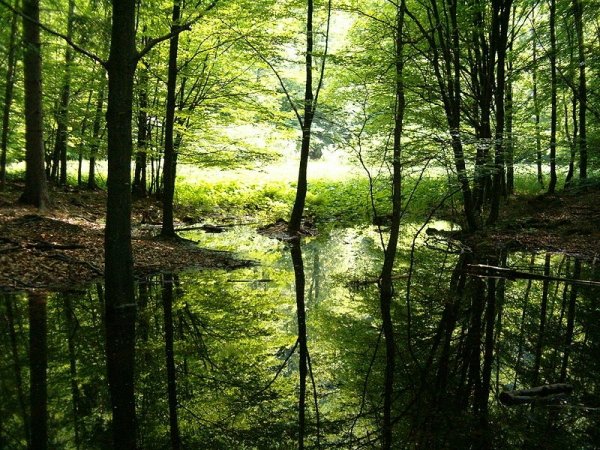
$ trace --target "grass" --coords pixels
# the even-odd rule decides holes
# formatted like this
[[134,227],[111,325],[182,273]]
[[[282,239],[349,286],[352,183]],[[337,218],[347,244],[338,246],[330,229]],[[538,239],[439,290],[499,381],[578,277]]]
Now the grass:
[[[282,163],[256,169],[220,170],[215,168],[203,169],[187,165],[178,166],[178,174],[175,205],[179,217],[187,216],[199,220],[210,217],[216,220],[226,217],[254,220],[263,223],[268,223],[280,218],[288,219],[295,196],[295,185],[297,161],[287,160]],[[309,165],[309,186],[306,202],[306,215],[316,222],[342,226],[372,223],[374,214],[369,193],[372,188],[374,205],[379,218],[391,215],[391,197],[390,180],[385,177],[375,179],[371,188],[368,179],[363,171],[351,167],[339,160],[312,161]],[[403,181],[403,202],[407,210],[406,221],[418,221],[428,216],[432,210],[439,206],[440,200],[455,188],[441,171],[434,171],[420,179],[415,176],[406,176]],[[516,167],[515,192],[517,196],[542,194],[546,191],[539,186],[534,168],[526,166]],[[453,204],[460,205],[460,193],[446,201],[442,215],[446,217]],[[9,179],[16,180],[24,178],[23,167],[11,167]],[[100,163],[97,181],[101,188],[105,188],[105,167]],[[69,174],[69,185],[76,186],[76,170]],[[565,175],[561,173],[558,189],[562,189]],[[587,183],[597,182],[596,177]]]

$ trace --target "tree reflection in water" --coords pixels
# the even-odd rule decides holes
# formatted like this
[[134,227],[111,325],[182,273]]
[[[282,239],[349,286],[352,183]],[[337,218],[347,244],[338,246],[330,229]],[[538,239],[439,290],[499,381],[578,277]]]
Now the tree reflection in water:
[[[233,272],[219,270],[151,277],[137,285],[136,372],[137,446],[144,449],[173,448],[366,448],[380,446],[386,360],[380,339],[381,322],[376,281],[382,258],[375,236],[368,231],[351,230],[288,245],[248,238],[264,256],[262,265]],[[593,448],[599,441],[600,383],[600,311],[596,303],[600,287],[576,281],[600,279],[599,265],[570,256],[505,252],[492,257],[469,253],[455,254],[438,245],[436,250],[422,246],[415,252],[409,311],[405,297],[407,279],[395,277],[392,310],[397,361],[394,378],[392,418],[395,446],[427,448]],[[93,286],[85,291],[42,295],[3,294],[0,305],[0,448],[25,449],[37,438],[50,448],[110,449],[110,408],[103,335],[103,286]],[[499,402],[498,394],[560,382],[572,384],[572,393],[508,406]],[[514,274],[500,275],[483,266],[512,267]],[[407,267],[410,255],[400,248],[397,265]],[[47,439],[43,430],[46,416]]]

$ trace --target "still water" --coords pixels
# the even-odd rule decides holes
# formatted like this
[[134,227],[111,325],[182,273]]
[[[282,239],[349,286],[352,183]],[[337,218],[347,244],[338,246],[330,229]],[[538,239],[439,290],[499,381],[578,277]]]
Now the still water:
[[[294,449],[302,442],[307,448],[380,448],[385,350],[382,340],[377,280],[382,258],[380,235],[372,228],[337,229],[306,240],[297,248],[260,235],[250,227],[239,227],[218,235],[187,234],[205,248],[235,251],[239,258],[256,260],[255,266],[234,271],[210,270],[152,276],[137,283],[136,364],[137,445],[143,449]],[[393,315],[396,337],[396,367],[393,404],[394,448],[503,448],[583,449],[600,447],[600,287],[580,280],[600,280],[600,264],[561,254],[497,251],[484,257],[439,235],[422,233],[414,240],[416,228],[407,227],[396,264]],[[110,449],[110,405],[106,377],[103,320],[103,286],[99,284],[69,292],[3,295],[0,299],[0,449],[24,449],[45,416],[50,449]],[[570,388],[550,395],[525,397],[525,402],[508,406],[498,400],[500,393],[559,383]],[[512,268],[509,274],[482,265]],[[304,287],[301,302],[296,287],[303,281]]]

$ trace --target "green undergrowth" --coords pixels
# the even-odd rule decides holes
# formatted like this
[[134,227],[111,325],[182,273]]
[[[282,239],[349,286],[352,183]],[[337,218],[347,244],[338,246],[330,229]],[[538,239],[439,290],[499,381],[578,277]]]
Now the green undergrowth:
[[[188,182],[184,179],[180,179],[177,186],[176,207],[179,211],[202,217],[230,217],[234,218],[251,217],[259,222],[268,223],[280,218],[288,219],[295,196],[295,184],[281,181],[267,181],[261,182],[232,179]],[[391,214],[391,193],[388,181],[383,180],[374,182],[371,189],[368,179],[364,177],[351,177],[341,180],[318,179],[310,181],[306,201],[305,215],[312,221],[342,226],[372,223],[375,216],[384,219]],[[414,192],[416,180],[406,178],[403,189],[405,205],[410,200],[407,210],[409,215],[415,218],[424,217],[439,203],[440,195],[448,189],[444,180],[436,178],[427,178],[420,181]],[[371,191],[373,195],[373,203],[371,199]]]

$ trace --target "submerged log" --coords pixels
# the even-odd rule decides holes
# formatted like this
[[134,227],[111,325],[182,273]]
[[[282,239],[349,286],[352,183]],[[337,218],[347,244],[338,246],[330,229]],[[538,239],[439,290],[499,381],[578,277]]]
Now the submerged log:
[[500,392],[499,399],[502,404],[509,406],[521,404],[538,403],[548,403],[566,395],[569,395],[573,390],[573,386],[565,383],[555,383],[527,389]]

